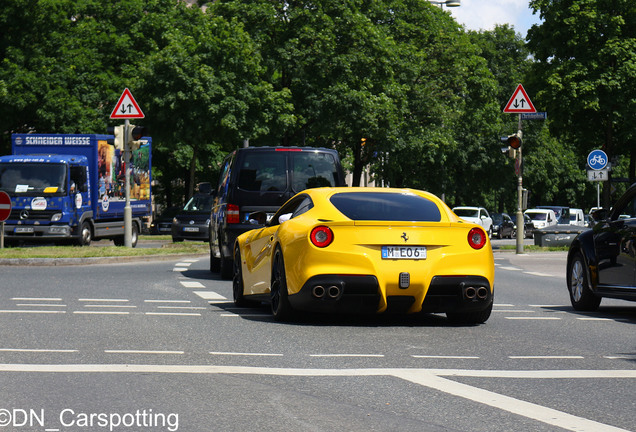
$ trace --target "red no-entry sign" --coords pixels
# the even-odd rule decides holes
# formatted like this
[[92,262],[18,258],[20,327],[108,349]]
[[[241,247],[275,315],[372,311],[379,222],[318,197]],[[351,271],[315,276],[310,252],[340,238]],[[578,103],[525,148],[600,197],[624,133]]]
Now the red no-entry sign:
[[3,222],[8,219],[11,212],[11,201],[9,196],[6,192],[2,191],[0,191],[0,221]]

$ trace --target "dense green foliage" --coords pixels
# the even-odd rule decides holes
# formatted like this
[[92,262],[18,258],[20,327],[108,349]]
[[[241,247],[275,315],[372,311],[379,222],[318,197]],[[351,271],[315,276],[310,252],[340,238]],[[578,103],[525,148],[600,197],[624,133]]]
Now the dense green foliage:
[[573,0],[562,2],[535,0],[529,2],[545,21],[531,30],[527,43],[508,25],[482,32],[465,31],[446,11],[423,0],[324,0],[318,1],[222,0],[194,5],[178,0],[6,0],[0,10],[0,154],[9,154],[11,132],[68,133],[105,133],[106,126],[119,124],[108,117],[124,87],[130,88],[147,117],[139,123],[148,127],[153,137],[154,194],[160,204],[181,204],[199,181],[216,181],[219,161],[226,153],[248,141],[250,145],[311,145],[337,148],[357,185],[369,174],[377,184],[423,188],[442,196],[451,205],[484,205],[492,211],[515,211],[517,179],[512,159],[501,153],[499,137],[517,132],[517,116],[501,112],[518,83],[523,83],[538,110],[549,112],[549,121],[524,121],[524,187],[530,190],[530,205],[561,204],[584,208],[595,205],[595,185],[586,180],[585,157],[591,149],[603,147],[614,159],[616,176],[634,178],[634,127],[630,114],[635,104],[636,9],[629,1]]

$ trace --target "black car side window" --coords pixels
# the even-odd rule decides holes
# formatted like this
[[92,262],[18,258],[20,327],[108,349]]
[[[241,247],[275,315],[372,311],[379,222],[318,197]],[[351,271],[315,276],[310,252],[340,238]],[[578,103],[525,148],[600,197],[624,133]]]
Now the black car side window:
[[629,219],[636,218],[636,196],[635,196],[618,212],[616,214],[617,219]]

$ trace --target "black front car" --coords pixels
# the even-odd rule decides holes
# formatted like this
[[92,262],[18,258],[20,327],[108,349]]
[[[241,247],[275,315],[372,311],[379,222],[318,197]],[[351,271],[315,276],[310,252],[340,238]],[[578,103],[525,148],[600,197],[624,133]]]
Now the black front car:
[[636,301],[636,185],[634,183],[618,201],[607,218],[599,221],[593,228],[582,233],[571,243],[567,263],[567,280],[571,303],[575,309],[588,311],[597,309],[603,297]]

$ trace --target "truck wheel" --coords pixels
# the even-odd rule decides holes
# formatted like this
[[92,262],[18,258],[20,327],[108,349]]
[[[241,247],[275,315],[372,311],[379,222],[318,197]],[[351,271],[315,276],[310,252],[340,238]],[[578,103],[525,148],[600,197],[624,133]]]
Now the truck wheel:
[[88,246],[91,244],[92,238],[91,226],[89,222],[84,221],[81,225],[77,242],[79,246]]
[[137,244],[139,235],[139,229],[136,223],[133,222],[131,228],[131,248],[135,248]]
[[[138,241],[139,233],[139,229],[136,223],[133,222],[131,228],[131,247],[136,247]],[[119,236],[113,238],[113,243],[114,241],[115,246],[125,246],[125,236]]]

